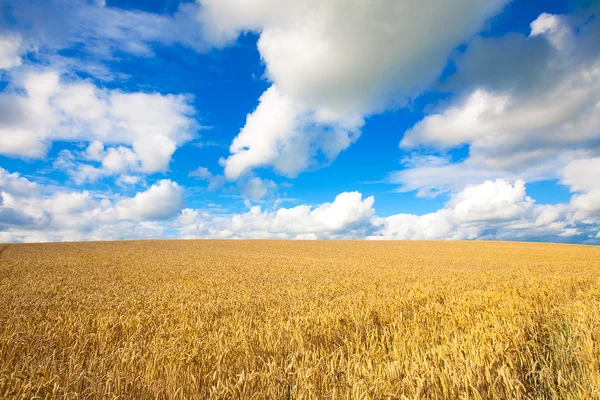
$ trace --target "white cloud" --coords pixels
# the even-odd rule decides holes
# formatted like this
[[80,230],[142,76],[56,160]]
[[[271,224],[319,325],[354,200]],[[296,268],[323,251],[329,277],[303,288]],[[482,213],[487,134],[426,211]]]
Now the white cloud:
[[212,174],[208,169],[208,168],[200,166],[195,170],[189,173],[188,176],[190,177],[194,177],[202,179],[207,179],[205,180],[212,178]]
[[[223,45],[232,41],[243,31],[259,32],[258,48],[266,66],[266,75],[274,85],[261,97],[259,106],[248,118],[245,126],[230,148],[232,156],[225,161],[226,177],[234,179],[249,169],[261,166],[272,166],[281,174],[292,176],[310,167],[318,149],[331,159],[357,139],[363,117],[403,103],[409,98],[418,94],[434,81],[445,66],[448,54],[453,48],[477,32],[486,19],[501,10],[507,0],[481,1],[466,0],[451,4],[435,0],[400,2],[389,0],[361,2],[307,0],[293,3],[274,0],[202,0],[201,16],[205,33],[214,44]],[[287,157],[289,146],[297,148],[292,159]]]
[[125,198],[95,194],[88,191],[72,191],[45,186],[34,183],[16,173],[11,174],[0,167],[0,242],[17,241],[55,241],[106,240],[138,238],[159,238],[168,236],[166,225],[157,221],[177,215],[184,205],[183,190],[179,185],[169,180],[163,180],[130,198]]
[[254,200],[258,200],[264,197],[271,191],[277,189],[277,185],[272,180],[257,178],[259,177],[251,177],[247,181],[243,186],[242,193],[247,197]]
[[342,0],[327,1],[309,0],[294,3],[271,0],[203,0],[201,12],[206,34],[215,42],[223,44],[235,39],[240,32],[248,30],[260,32],[258,48],[266,64],[268,76],[286,96],[311,105],[314,110],[351,115],[370,113],[387,107],[400,97],[415,95],[435,79],[445,64],[448,53],[452,48],[477,32],[484,21],[499,11],[508,1],[500,0],[484,2],[464,0],[457,4],[449,4],[435,0],[399,2],[391,0],[378,0],[353,4]]
[[505,167],[490,165],[482,165],[479,158],[468,157],[460,162],[452,162],[449,157],[439,156],[417,156],[418,162],[411,161],[412,157],[407,158],[403,163],[404,169],[390,173],[388,177],[388,182],[399,184],[397,191],[402,192],[417,191],[417,197],[433,197],[445,192],[454,192],[462,190],[467,184],[477,184],[483,181],[501,179],[509,181],[522,180],[526,182],[540,181],[560,178],[560,171],[573,160],[589,156],[589,152],[584,150],[571,150],[556,154],[554,158],[549,158],[518,168]]
[[525,183],[517,180],[513,186],[502,180],[498,180],[494,182],[488,180],[482,184],[473,186],[468,186],[456,195],[447,203],[447,207],[453,209],[455,215],[458,220],[467,222],[497,220],[511,220],[523,214],[534,203],[525,193]]
[[205,167],[200,166],[196,170],[192,171],[187,176],[210,182],[207,189],[213,191],[221,188],[225,185],[226,181],[225,177],[221,175],[214,175]]
[[[570,25],[567,17],[543,14],[531,24],[532,29],[529,37],[511,35],[498,39],[477,39],[458,62],[460,72],[449,80],[449,86],[475,87],[472,91],[458,96],[442,111],[428,116],[406,132],[399,146],[405,149],[421,147],[443,152],[462,145],[469,145],[469,156],[461,162],[411,167],[392,174],[391,180],[402,185],[404,190],[420,189],[424,193],[437,190],[455,190],[466,177],[468,182],[497,178],[534,180],[557,179],[561,169],[574,160],[596,154],[600,151],[597,145],[600,134],[600,56],[585,46],[588,36],[595,31]],[[573,32],[576,28],[580,31],[578,37]]]
[[600,186],[584,194],[576,195],[572,197],[571,203],[574,207],[583,212],[588,213],[596,213],[600,212]]
[[9,69],[20,66],[22,62],[20,55],[22,39],[20,35],[16,34],[9,34],[0,32],[0,69]]
[[327,203],[314,207],[302,205],[291,208],[280,208],[269,213],[257,205],[244,214],[217,215],[201,210],[185,209],[177,221],[180,236],[184,238],[267,238],[290,239],[330,239],[351,238],[419,240],[460,239],[483,239],[577,241],[583,236],[592,238],[600,225],[600,220],[580,219],[577,210],[569,204],[539,205],[527,195],[523,181],[517,181],[513,184],[502,180],[497,180],[469,186],[456,194],[438,211],[424,215],[400,214],[382,218],[375,216],[374,197],[363,198],[362,194],[356,192],[339,194],[333,203]]
[[576,217],[590,221],[600,221],[600,157],[592,158],[580,159],[570,162],[562,171],[562,183],[569,186],[572,192],[576,192],[571,199],[571,206],[578,212]]
[[94,140],[89,144],[84,153],[83,156],[86,160],[101,162],[104,157],[104,147],[103,143],[97,140]]
[[284,175],[292,177],[315,164],[314,157],[321,153],[328,162],[336,158],[339,153],[358,139],[363,122],[361,118],[354,117],[346,118],[333,118],[328,120],[293,100],[282,95],[275,84],[261,96],[259,105],[253,113],[248,115],[246,124],[230,146],[231,156],[223,161],[226,178],[236,179],[247,173],[253,168],[263,166],[273,166],[276,171]]
[[[552,88],[548,88],[538,97],[532,99],[492,93],[479,89],[472,93],[463,103],[449,108],[442,113],[429,116],[407,131],[400,145],[408,148],[422,144],[446,148],[470,144],[472,157],[480,156],[484,162],[491,166],[501,166],[522,165],[545,154],[543,150],[554,151],[561,146],[579,145],[599,135],[596,128],[600,120],[600,83],[600,64],[568,76],[564,81]],[[514,154],[510,154],[515,150],[521,150]]]
[[140,184],[142,182],[142,178],[140,176],[130,175],[122,175],[117,179],[116,183],[121,186],[125,186],[134,185]]
[[374,223],[380,230],[369,239],[416,239],[424,240],[439,239],[478,239],[531,240],[535,239],[548,240],[557,240],[561,237],[569,237],[579,234],[576,228],[578,221],[573,219],[573,213],[567,205],[538,205],[526,194],[524,181],[516,181],[513,185],[503,180],[496,180],[468,186],[463,190],[452,196],[451,200],[441,209],[435,212],[419,216],[411,214],[399,214],[384,218],[375,218]]
[[199,5],[194,3],[182,3],[173,15],[162,15],[136,10],[128,10],[107,6],[103,2],[51,0],[29,0],[26,4],[18,0],[7,0],[6,21],[21,32],[29,47],[40,51],[45,55],[55,56],[60,49],[76,46],[90,56],[101,59],[112,58],[114,53],[118,51],[140,56],[154,56],[153,47],[158,43],[166,45],[179,44],[198,50],[205,50],[209,47],[204,39],[198,25]]
[[100,162],[102,166],[81,165],[71,171],[79,181],[117,173],[132,171],[142,173],[165,171],[176,148],[194,137],[198,125],[193,118],[194,110],[190,104],[191,98],[186,95],[163,95],[156,93],[125,93],[118,90],[109,90],[100,88],[87,81],[62,81],[57,71],[28,72],[17,78],[9,91],[0,95],[0,104],[5,106],[0,113],[0,154],[28,158],[44,158],[52,142],[58,140],[76,142],[91,142],[81,157],[85,161]]
[[531,36],[544,35],[548,37],[553,46],[559,50],[563,50],[572,47],[575,37],[574,33],[569,28],[564,16],[545,13],[542,13],[536,20],[531,23]]
[[570,162],[564,169],[562,172],[562,183],[569,186],[572,191],[590,191],[596,188],[600,187],[600,157],[595,158],[581,159]]
[[16,173],[10,173],[6,170],[0,167],[0,189],[7,192],[16,197],[24,197],[31,196],[37,193],[37,185],[34,183]]
[[134,197],[121,200],[116,204],[116,211],[119,219],[132,220],[158,220],[167,219],[179,213],[184,204],[184,196],[183,189],[176,183],[169,180],[163,180],[151,186],[147,191],[138,193]]
[[[570,204],[540,205],[527,196],[524,183],[520,180],[512,184],[502,180],[490,181],[468,187],[456,194],[438,211],[424,215],[400,214],[382,218],[375,215],[374,197],[364,197],[360,192],[345,192],[338,195],[333,202],[314,206],[302,205],[290,208],[280,208],[269,211],[258,206],[250,207],[248,212],[237,214],[217,214],[197,209],[184,209],[183,188],[169,180],[162,180],[132,197],[124,198],[116,195],[59,189],[34,183],[25,178],[0,168],[0,242],[21,241],[103,240],[110,239],[178,237],[185,238],[258,238],[303,239],[482,239],[576,241],[584,240],[593,244],[600,227],[597,208],[586,211],[577,201],[578,194]],[[598,192],[590,191],[591,195],[598,196]]]
[[207,237],[228,238],[268,238],[291,239],[341,238],[350,237],[364,237],[366,231],[370,230],[370,220],[374,214],[374,197],[363,199],[362,194],[355,192],[344,192],[337,196],[333,203],[325,203],[313,208],[307,205],[303,205],[292,208],[282,208],[272,212],[262,210],[260,206],[254,206],[247,213],[228,215],[214,215],[197,210],[189,209],[184,210],[179,219],[180,228],[179,233],[182,238],[203,238]]

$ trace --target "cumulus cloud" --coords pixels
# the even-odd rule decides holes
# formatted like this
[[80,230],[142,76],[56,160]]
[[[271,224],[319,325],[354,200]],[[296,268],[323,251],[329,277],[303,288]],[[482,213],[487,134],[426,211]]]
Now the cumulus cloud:
[[524,181],[517,181],[512,186],[508,183],[502,180],[498,180],[494,182],[488,180],[482,184],[473,186],[468,186],[463,190],[457,194],[447,203],[447,207],[453,209],[456,216],[460,221],[473,222],[495,220],[510,220],[524,213],[533,203],[532,199],[526,196]]
[[600,212],[600,188],[596,188],[586,193],[573,196],[571,202],[573,206],[584,213],[592,213],[596,214]]
[[542,35],[546,35],[548,39],[557,50],[564,50],[570,48],[575,40],[575,36],[571,29],[569,28],[564,16],[558,15],[554,15],[546,13],[542,13],[536,20],[531,23],[531,36]]
[[231,156],[223,161],[226,177],[236,179],[248,172],[253,168],[263,166],[272,166],[278,173],[291,177],[315,164],[314,157],[321,153],[327,162],[335,159],[339,153],[358,139],[364,121],[358,117],[345,118],[341,117],[330,118],[311,111],[308,107],[282,95],[277,86],[273,86],[261,96],[259,105],[253,113],[248,115],[246,124],[230,146]]
[[426,240],[464,239],[543,240],[559,241],[584,240],[592,242],[600,226],[600,220],[585,219],[573,204],[539,205],[526,194],[525,182],[517,180],[512,184],[501,179],[468,186],[456,194],[439,210],[424,215],[404,214],[381,217],[375,216],[374,197],[363,198],[361,193],[356,192],[339,194],[333,203],[327,203],[314,207],[302,205],[291,208],[282,208],[269,212],[256,205],[246,213],[217,215],[206,211],[194,209],[184,209],[176,222],[181,238],[267,238],[290,239],[339,239],[343,238],[364,239]]
[[575,160],[569,163],[562,172],[562,183],[569,186],[572,191],[581,191],[586,192],[594,189],[600,187],[600,157]]
[[189,209],[184,209],[178,221],[180,236],[184,238],[263,238],[298,239],[357,238],[364,237],[370,228],[370,221],[375,212],[373,208],[374,198],[370,197],[363,199],[362,193],[354,192],[345,192],[338,195],[332,203],[325,203],[315,207],[304,205],[291,208],[281,208],[276,211],[271,212],[264,210],[259,206],[252,207],[247,213],[228,215],[215,215],[197,210]]
[[[567,205],[539,205],[526,194],[524,181],[516,181],[513,185],[503,180],[497,180],[469,186],[452,196],[451,200],[440,210],[425,215],[399,214],[384,218],[375,218],[373,222],[380,230],[369,239],[417,239],[421,240],[444,239],[462,240],[467,239],[542,240],[556,240],[582,234],[577,229],[582,224],[574,216],[574,211]],[[583,228],[587,231],[599,228],[597,224],[591,227]]]
[[[435,153],[467,145],[469,149],[468,157],[459,163],[448,162],[444,165],[424,165],[399,171],[391,176],[392,181],[400,184],[407,190],[453,190],[465,176],[474,180],[489,178],[524,179],[528,181],[560,178],[559,171],[573,160],[597,155],[600,150],[598,146],[600,119],[600,51],[594,50],[590,42],[597,33],[599,24],[596,20],[577,26],[575,19],[557,15],[541,14],[531,25],[531,33],[528,37],[512,34],[502,38],[478,38],[457,61],[459,71],[444,84],[453,91],[463,87],[445,108],[426,117],[406,132],[400,144],[402,149],[427,149]],[[442,179],[424,179],[420,185],[416,177],[431,177],[433,171]]]
[[577,212],[577,217],[593,222],[600,221],[600,157],[575,160],[571,162],[563,169],[561,182],[569,186],[572,192],[575,192],[571,200],[571,205]]
[[409,148],[419,144],[432,145],[443,149],[467,144],[471,145],[471,157],[479,157],[481,162],[490,167],[523,166],[544,155],[544,150],[555,151],[565,146],[583,146],[587,142],[596,138],[600,111],[597,104],[600,99],[600,65],[570,76],[563,82],[534,99],[519,98],[487,92],[481,89],[476,90],[461,104],[449,108],[442,113],[429,116],[407,131],[400,145]]
[[264,197],[271,191],[277,189],[277,186],[274,181],[266,179],[262,179],[257,177],[251,177],[243,186],[243,194],[253,200],[258,200]]
[[37,193],[37,185],[34,183],[16,173],[10,173],[6,170],[0,167],[0,188],[10,194],[16,197],[25,197],[30,196]]
[[[418,94],[437,78],[444,66],[449,52],[478,31],[485,20],[499,11],[507,1],[499,0],[485,2],[469,0],[451,4],[434,0],[402,2],[387,0],[354,3],[338,0],[325,2],[312,0],[291,3],[272,0],[203,0],[200,12],[205,35],[213,44],[224,45],[234,40],[243,31],[259,32],[258,48],[266,67],[266,75],[274,85],[264,93],[257,108],[248,118],[245,126],[231,146],[231,156],[224,161],[227,177],[234,179],[248,170],[262,166],[272,166],[282,174],[292,176],[312,165],[311,160],[322,151],[330,160],[356,140],[365,116],[402,104],[409,98]],[[293,158],[288,158],[290,146],[297,148]]]
[[21,45],[22,39],[20,35],[16,34],[12,34],[4,33],[0,32],[0,69],[9,69],[20,66],[22,62],[20,55]]
[[129,198],[118,201],[115,208],[119,219],[132,220],[160,220],[167,219],[179,213],[184,204],[184,196],[183,189],[176,183],[165,179],[153,185],[146,191],[136,194],[133,198]]
[[192,171],[187,175],[190,177],[198,178],[200,179],[207,180],[213,177],[213,175],[209,170],[208,168],[201,166],[196,169]]
[[[373,197],[364,197],[360,192],[345,192],[338,195],[333,202],[313,206],[305,204],[290,208],[280,207],[271,211],[258,206],[250,207],[246,213],[218,213],[189,208],[181,210],[184,205],[183,187],[169,180],[159,181],[146,190],[129,197],[85,191],[60,190],[35,183],[19,175],[0,168],[0,242],[17,241],[49,241],[179,237],[184,238],[368,239],[481,239],[579,241],[595,242],[600,226],[599,209],[587,206],[587,200],[576,194],[569,204],[539,205],[527,195],[524,182],[518,180],[512,184],[502,180],[491,181],[469,186],[457,193],[438,211],[424,215],[400,214],[384,217],[376,217]],[[598,200],[597,192],[593,190],[583,194]]]
[[102,176],[130,171],[142,173],[165,171],[176,148],[194,137],[197,128],[190,96],[184,95],[164,95],[156,93],[127,93],[99,88],[90,82],[81,80],[64,81],[56,71],[28,72],[14,79],[13,86],[0,96],[0,154],[26,158],[44,158],[53,141],[89,142],[89,146],[81,155],[81,159],[101,164],[96,166],[73,164],[74,155],[64,153],[58,165],[76,166],[71,171],[78,181],[92,180]]
[[135,238],[157,238],[169,236],[165,226],[157,222],[178,214],[184,205],[183,190],[178,184],[169,180],[163,180],[130,198],[97,194],[86,191],[59,190],[34,183],[16,173],[10,173],[0,167],[0,242],[27,241],[61,241],[122,239]]
[[379,0],[362,3],[350,3],[340,0],[325,2],[310,0],[293,3],[268,0],[241,1],[237,0],[203,0],[201,12],[206,34],[216,43],[225,43],[234,39],[242,31],[256,31],[260,33],[258,48],[265,62],[268,76],[286,96],[311,104],[313,109],[352,115],[368,113],[385,108],[400,95],[407,96],[417,93],[434,80],[445,65],[448,52],[455,46],[476,32],[487,18],[499,11],[506,2],[501,0],[485,2],[465,0],[458,4],[448,4],[434,0],[402,2]]

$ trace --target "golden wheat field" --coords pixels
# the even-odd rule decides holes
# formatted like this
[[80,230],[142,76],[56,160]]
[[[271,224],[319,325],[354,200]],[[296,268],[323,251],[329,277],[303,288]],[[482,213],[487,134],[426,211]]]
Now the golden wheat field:
[[600,248],[588,246],[491,242],[427,242],[133,241],[126,242],[2,245],[0,259],[0,397],[6,399],[387,399],[600,398]]

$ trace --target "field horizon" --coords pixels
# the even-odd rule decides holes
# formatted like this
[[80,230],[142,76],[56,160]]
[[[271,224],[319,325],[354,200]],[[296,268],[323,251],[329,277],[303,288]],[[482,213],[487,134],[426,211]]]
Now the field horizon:
[[15,244],[0,244],[0,397],[64,399],[137,398],[177,399],[230,398],[254,399],[381,398],[599,398],[600,385],[600,247],[576,244],[470,241],[347,241],[209,240],[160,240]]
[[142,243],[149,242],[244,242],[302,242],[306,243],[315,242],[394,242],[431,243],[488,243],[521,244],[530,244],[534,245],[538,244],[574,246],[600,247],[600,245],[592,243],[576,243],[552,241],[514,240],[478,239],[471,240],[457,239],[285,239],[263,238],[141,238],[143,239],[89,240],[59,241],[6,242],[0,243],[1,248],[12,245],[32,245],[53,244],[57,245],[66,244],[80,244],[134,242],[138,242]]

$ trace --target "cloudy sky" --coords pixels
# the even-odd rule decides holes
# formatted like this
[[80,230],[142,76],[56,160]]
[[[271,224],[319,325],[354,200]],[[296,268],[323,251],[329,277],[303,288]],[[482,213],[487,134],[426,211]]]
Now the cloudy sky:
[[385,239],[487,239],[549,241],[600,244],[600,5],[598,1],[464,0],[201,0],[190,2],[171,0],[4,0],[0,2],[0,242],[172,238]]

